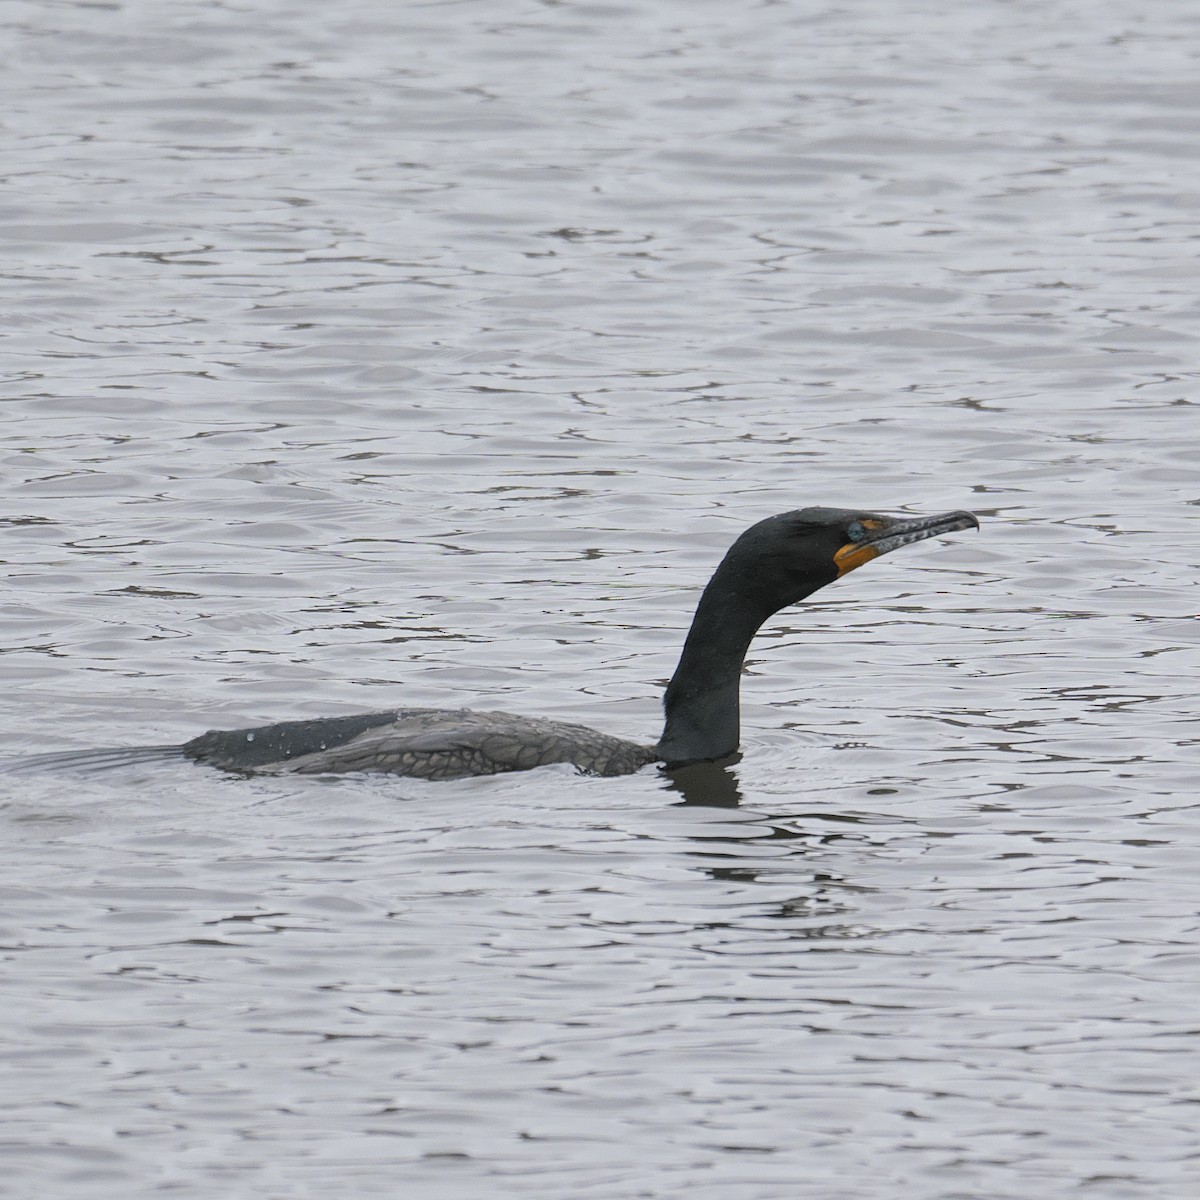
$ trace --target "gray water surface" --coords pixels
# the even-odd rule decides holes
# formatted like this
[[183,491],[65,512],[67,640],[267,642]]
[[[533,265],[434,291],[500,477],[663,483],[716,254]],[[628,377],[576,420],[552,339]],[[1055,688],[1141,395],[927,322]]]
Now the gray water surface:
[[656,772],[600,781],[557,769],[445,784],[375,778],[246,780],[170,762],[103,772],[0,773],[1,1195],[103,1197],[793,1200],[1191,1198],[1200,1179],[1196,580],[1200,246],[1200,17],[1193,4],[871,0],[853,5],[683,3],[226,4],[132,0],[110,4],[12,4],[3,12],[0,416],[0,755],[181,741],[207,728],[409,705],[477,706],[572,719],[647,741],[698,590],[734,535],[760,516],[813,503],[919,513],[969,507],[984,527],[887,557],[773,620],[755,645],[745,681],[738,807],[686,805]]

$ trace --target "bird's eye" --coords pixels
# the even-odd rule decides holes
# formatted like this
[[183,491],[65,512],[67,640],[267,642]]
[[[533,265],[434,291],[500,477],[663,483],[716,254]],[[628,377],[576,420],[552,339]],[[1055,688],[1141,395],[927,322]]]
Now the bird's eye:
[[854,521],[849,526],[847,530],[847,536],[851,542],[859,542],[863,540],[866,535],[866,530],[862,523],[858,521]]

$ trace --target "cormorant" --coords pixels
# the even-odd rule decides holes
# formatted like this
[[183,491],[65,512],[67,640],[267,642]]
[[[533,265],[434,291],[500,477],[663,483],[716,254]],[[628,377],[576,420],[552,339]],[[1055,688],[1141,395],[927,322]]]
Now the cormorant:
[[552,763],[570,763],[583,772],[609,776],[631,773],[655,761],[669,768],[728,759],[739,750],[739,681],[747,649],[760,626],[778,610],[796,603],[871,559],[915,542],[979,525],[973,514],[959,511],[929,517],[901,518],[850,510],[815,507],[774,515],[751,526],[732,545],[702,593],[676,669],[664,696],[665,728],[657,744],[642,744],[613,737],[576,724],[488,711],[406,708],[342,717],[287,722],[230,731],[210,731],[181,745],[41,756],[39,761],[118,763],[145,758],[182,755],[227,770],[249,774],[376,772],[438,780],[522,770]]
[[677,667],[664,695],[665,729],[656,746],[609,736],[581,725],[496,712],[415,708],[205,733],[180,747],[186,756],[225,769],[255,774],[377,772],[430,779],[444,779],[522,770],[550,763],[570,763],[586,773],[621,776],[658,761],[670,767],[727,758],[737,752],[739,741],[739,685],[744,658],[754,634],[769,617],[875,557],[926,538],[978,526],[977,518],[965,511],[912,519],[828,508],[809,508],[773,516],[753,525],[733,543],[702,594]]

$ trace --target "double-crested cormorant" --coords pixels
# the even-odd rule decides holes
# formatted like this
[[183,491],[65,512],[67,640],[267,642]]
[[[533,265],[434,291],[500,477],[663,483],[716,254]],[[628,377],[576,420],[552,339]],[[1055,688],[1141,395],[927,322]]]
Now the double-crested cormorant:
[[522,770],[551,763],[570,763],[586,773],[624,775],[656,761],[672,767],[727,758],[739,749],[739,679],[750,642],[762,624],[775,612],[797,602],[874,557],[931,537],[978,526],[977,518],[965,511],[910,519],[828,508],[807,508],[770,517],[750,527],[733,543],[703,592],[675,672],[665,693],[665,731],[656,746],[611,737],[581,725],[496,712],[415,708],[279,724],[229,731],[210,731],[178,747],[162,748],[224,769],[252,774],[378,772],[437,780]]

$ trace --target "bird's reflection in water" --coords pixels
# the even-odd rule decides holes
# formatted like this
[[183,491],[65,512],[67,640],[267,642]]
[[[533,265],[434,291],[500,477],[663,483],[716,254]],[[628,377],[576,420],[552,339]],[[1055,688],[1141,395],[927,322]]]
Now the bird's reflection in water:
[[731,769],[742,759],[740,753],[728,756],[718,761],[695,763],[673,768],[661,768],[660,773],[667,781],[667,788],[682,795],[683,799],[677,803],[681,805],[732,808],[738,807],[742,799],[737,777]]

